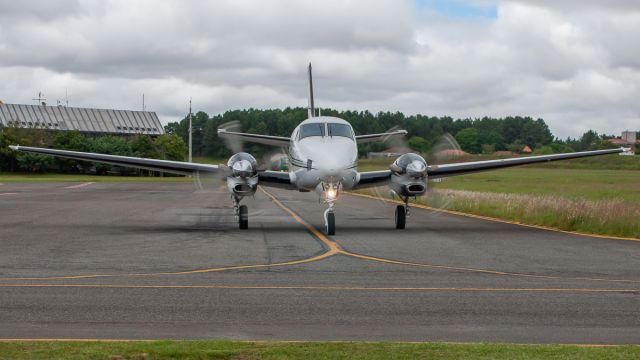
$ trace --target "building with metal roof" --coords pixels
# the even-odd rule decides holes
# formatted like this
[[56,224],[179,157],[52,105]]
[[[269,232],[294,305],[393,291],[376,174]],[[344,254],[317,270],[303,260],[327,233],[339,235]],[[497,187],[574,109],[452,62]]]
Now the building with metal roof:
[[155,112],[105,109],[80,108],[61,106],[8,104],[0,103],[0,127],[36,128],[41,129],[69,131],[76,130],[88,134],[109,134],[132,135],[138,134],[153,135],[164,135],[164,130]]

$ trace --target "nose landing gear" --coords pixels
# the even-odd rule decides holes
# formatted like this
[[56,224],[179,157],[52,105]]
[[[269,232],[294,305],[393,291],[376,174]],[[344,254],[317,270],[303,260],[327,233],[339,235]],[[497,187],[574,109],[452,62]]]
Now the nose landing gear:
[[330,207],[324,212],[324,215],[326,230],[327,235],[335,235],[335,214],[333,210],[333,203],[330,203]]

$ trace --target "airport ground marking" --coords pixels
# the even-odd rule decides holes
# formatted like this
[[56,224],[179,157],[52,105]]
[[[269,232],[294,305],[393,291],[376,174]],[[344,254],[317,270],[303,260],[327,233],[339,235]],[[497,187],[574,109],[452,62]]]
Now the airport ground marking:
[[64,187],[64,189],[75,189],[82,188],[86,187],[95,183],[96,182],[84,182],[84,183],[68,186]]
[[33,281],[56,280],[68,280],[121,277],[149,277],[160,276],[183,275],[197,274],[228,271],[235,270],[245,270],[276,267],[304,264],[321,260],[332,256],[338,254],[341,250],[338,245],[301,218],[294,212],[285,206],[271,194],[262,189],[263,192],[274,201],[274,203],[291,215],[296,221],[305,227],[308,231],[322,242],[327,248],[327,250],[317,255],[306,258],[284,262],[265,264],[239,265],[199,269],[182,271],[168,272],[138,273],[110,274],[93,274],[79,275],[59,276],[37,277],[4,278],[0,278],[0,281]]
[[265,268],[303,264],[311,262],[318,261],[336,254],[328,251],[315,256],[307,258],[285,262],[266,264],[242,265],[200,269],[172,272],[135,273],[111,274],[96,274],[78,275],[60,276],[38,277],[4,278],[0,278],[0,281],[33,281],[56,280],[70,280],[85,279],[104,278],[127,277],[151,277],[160,276],[183,275],[219,272],[234,270],[241,270]]
[[[541,275],[511,272],[495,270],[445,265],[411,262],[384,258],[360,254],[344,250],[337,243],[326,236],[320,231],[300,217],[297,213],[287,207],[273,195],[260,187],[261,191],[270,198],[276,205],[289,214],[327,247],[327,251],[315,256],[286,262],[266,264],[240,265],[172,272],[136,273],[114,274],[96,274],[61,276],[8,278],[0,278],[0,281],[34,281],[57,280],[69,280],[99,278],[130,277],[146,277],[196,274],[227,271],[266,268],[304,264],[321,260],[339,254],[358,259],[391,264],[427,268],[441,269],[494,275],[559,280],[567,280],[590,281],[618,283],[640,283],[640,280],[579,277],[567,277],[548,275]],[[360,196],[375,199],[379,198],[367,195],[356,194]],[[431,210],[437,210],[425,206],[424,208]],[[635,290],[623,290],[631,293]],[[56,284],[60,286],[65,286],[65,284]],[[394,201],[386,199],[381,199],[387,201]]]
[[0,193],[0,196],[6,196],[14,195],[18,194],[14,192],[9,192],[7,193]]
[[[166,341],[166,338],[148,339],[125,339],[103,338],[0,338],[0,343],[10,343],[14,342],[21,343],[56,342],[82,343],[84,342],[107,343],[117,342],[128,343],[134,342],[145,343],[161,341]],[[508,345],[528,347],[528,346],[541,347],[552,346],[556,345],[563,346],[572,346],[586,348],[614,348],[630,346],[638,346],[634,344],[612,344],[556,343],[551,344],[529,343],[509,343]],[[239,343],[256,343],[293,344],[305,344],[303,343],[318,344],[326,343],[333,344],[339,344],[350,343],[353,341],[335,340],[324,341],[314,340],[233,340]],[[434,344],[459,345],[477,345],[482,343],[474,342],[452,342],[410,341],[392,341],[396,344]],[[357,341],[357,343],[364,344],[371,344],[380,343],[380,341]],[[169,341],[193,341],[191,340],[168,340]]]
[[574,293],[621,293],[636,294],[640,293],[640,289],[611,289],[589,288],[529,288],[471,287],[394,287],[321,285],[218,285],[214,284],[188,285],[146,285],[124,284],[19,284],[1,283],[0,287],[15,288],[97,288],[120,289],[203,289],[236,290],[289,290],[352,291],[356,292],[360,291],[389,292],[496,292],[515,293],[519,292],[540,293],[544,292],[563,293],[569,292]]
[[[270,197],[275,203],[294,217],[294,219],[302,224],[324,242],[338,253],[350,257],[359,259],[398,265],[449,270],[505,276],[522,277],[555,280],[593,281],[602,282],[625,283],[640,283],[640,280],[622,279],[591,278],[587,277],[567,277],[548,275],[540,275],[485,269],[456,266],[422,263],[409,262],[360,254],[346,250],[341,247],[334,241],[328,238],[318,230],[304,220],[296,213],[287,207],[274,196],[261,188],[262,191]],[[368,198],[378,199],[379,198],[368,196],[364,196]]]
[[[528,224],[520,222],[485,216],[451,210],[436,208],[426,205],[415,203],[411,203],[411,207],[416,208],[455,215],[489,221],[514,225],[531,228],[580,236],[610,240],[633,241],[640,242],[640,238],[623,237],[608,235],[602,235],[565,230],[539,225]],[[386,202],[403,205],[404,202],[397,200],[380,197],[366,194],[351,192],[346,192],[349,195],[378,200]]]
[[286,212],[290,214],[295,220],[306,228],[310,232],[316,237],[324,244],[328,247],[329,251],[327,251],[333,255],[339,253],[343,253],[342,249],[339,246],[336,242],[331,240],[320,231],[300,217],[297,213],[287,207],[279,200],[273,195],[260,186],[260,190],[269,197],[271,198],[274,203]]
[[341,254],[360,259],[391,264],[440,269],[466,272],[490,274],[491,275],[507,276],[533,278],[541,279],[556,280],[591,281],[600,282],[623,283],[640,283],[640,280],[624,279],[591,278],[587,277],[568,277],[549,275],[542,275],[503,271],[496,270],[454,266],[423,263],[419,263],[403,261],[377,257],[350,252],[342,249]]

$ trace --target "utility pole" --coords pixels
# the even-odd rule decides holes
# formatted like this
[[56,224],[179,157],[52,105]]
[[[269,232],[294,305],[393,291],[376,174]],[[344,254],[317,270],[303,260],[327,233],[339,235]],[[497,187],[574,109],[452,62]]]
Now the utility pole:
[[189,140],[188,138],[189,145],[188,143],[189,147],[188,162],[191,163],[192,161],[192,100],[190,96],[189,105]]

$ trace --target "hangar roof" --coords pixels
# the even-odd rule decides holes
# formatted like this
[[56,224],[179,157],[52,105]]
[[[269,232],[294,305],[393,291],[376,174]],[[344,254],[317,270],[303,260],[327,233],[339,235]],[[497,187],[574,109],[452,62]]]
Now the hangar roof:
[[57,130],[78,130],[85,133],[120,134],[135,134],[158,135],[164,134],[164,130],[155,112],[122,110],[102,109],[82,108],[59,106],[9,104],[0,104],[0,125],[6,127],[35,128]]

